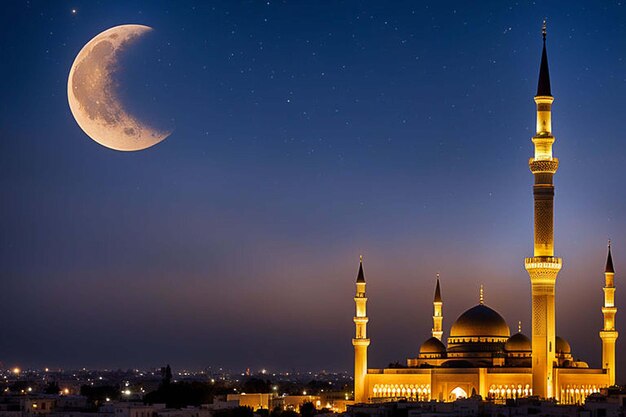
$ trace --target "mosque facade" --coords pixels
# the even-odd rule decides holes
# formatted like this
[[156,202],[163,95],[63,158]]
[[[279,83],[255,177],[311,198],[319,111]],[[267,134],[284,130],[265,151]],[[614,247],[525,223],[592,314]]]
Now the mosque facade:
[[520,325],[517,333],[511,335],[510,327],[500,314],[485,304],[481,287],[479,303],[465,312],[452,324],[447,341],[443,336],[443,300],[439,279],[437,279],[433,303],[433,325],[431,335],[421,346],[417,357],[407,359],[406,367],[398,368],[372,369],[367,367],[367,352],[370,341],[367,337],[366,286],[362,257],[357,276],[355,302],[356,306],[354,347],[354,398],[357,403],[402,399],[421,401],[435,400],[448,401],[479,394],[484,399],[501,400],[532,396],[555,400],[563,404],[582,403],[588,395],[615,384],[615,346],[618,335],[615,326],[616,307],[614,301],[614,267],[609,243],[605,272],[604,301],[602,308],[605,323],[599,334],[602,345],[602,364],[600,369],[591,369],[586,362],[574,360],[571,348],[566,340],[556,335],[555,316],[555,283],[563,261],[554,254],[554,190],[553,177],[557,171],[559,163],[552,150],[555,139],[552,133],[551,106],[554,100],[551,92],[546,45],[546,33],[544,22],[542,52],[537,93],[534,99],[537,109],[536,135],[532,139],[535,153],[529,161],[529,167],[534,177],[534,256],[525,258],[524,265],[530,277],[532,314],[531,337],[524,335]]

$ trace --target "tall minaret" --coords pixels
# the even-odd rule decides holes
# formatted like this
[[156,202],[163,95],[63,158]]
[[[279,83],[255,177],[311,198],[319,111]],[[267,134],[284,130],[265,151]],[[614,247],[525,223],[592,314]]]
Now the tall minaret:
[[555,358],[555,282],[562,265],[562,260],[554,256],[553,209],[554,193],[553,176],[558,168],[558,159],[552,156],[552,146],[555,140],[551,127],[551,106],[554,99],[551,94],[546,45],[546,23],[544,20],[542,32],[543,45],[537,93],[534,99],[537,106],[537,119],[536,134],[532,139],[534,146],[534,158],[529,159],[529,167],[534,176],[533,194],[534,198],[534,256],[525,260],[525,267],[530,275],[532,299],[532,394],[545,398],[553,398],[555,392],[553,370]]
[[363,269],[363,259],[361,255],[359,269],[356,282],[356,293],[354,298],[356,306],[356,313],[354,320],[356,331],[355,338],[351,339],[354,347],[354,357],[355,361],[354,370],[354,399],[356,404],[368,401],[366,382],[367,372],[367,349],[370,343],[366,333],[368,318],[366,314],[366,284]]
[[614,271],[611,253],[611,246],[609,240],[608,249],[608,253],[605,271],[604,304],[602,308],[602,312],[604,317],[604,323],[603,330],[600,331],[600,337],[602,341],[602,367],[607,369],[609,377],[609,385],[615,385],[615,344],[618,337],[618,333],[615,328],[615,317],[617,310],[615,306],[614,299],[615,288],[614,283]]
[[439,277],[439,273],[437,273],[437,279],[436,286],[433,303],[433,321],[432,336],[440,340],[441,342],[443,333],[442,326],[443,318],[442,311],[442,307],[443,303],[442,301],[440,288]]

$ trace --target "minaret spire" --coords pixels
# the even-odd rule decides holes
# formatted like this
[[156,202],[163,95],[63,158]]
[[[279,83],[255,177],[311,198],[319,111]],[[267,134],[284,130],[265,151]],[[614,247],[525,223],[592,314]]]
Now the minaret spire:
[[618,337],[618,333],[615,327],[615,318],[617,311],[615,304],[615,291],[614,278],[615,272],[613,266],[611,251],[611,243],[609,239],[608,246],[608,252],[605,270],[604,302],[602,309],[603,319],[603,328],[600,332],[600,337],[602,341],[602,367],[607,370],[609,377],[609,385],[615,385],[615,370],[616,366],[615,359],[615,344]]
[[439,277],[440,279],[440,275],[438,272],[436,275],[436,287],[434,297],[434,302],[442,302],[440,286]]
[[443,304],[441,294],[439,278],[440,278],[440,274],[438,272],[436,275],[437,279],[433,303],[433,320],[432,337],[442,340],[443,333],[442,326],[443,319],[442,308]]
[[562,260],[554,255],[554,191],[553,176],[558,171],[559,161],[553,155],[552,147],[555,139],[552,134],[551,113],[551,106],[554,100],[551,92],[546,43],[546,24],[544,20],[542,29],[543,47],[540,66],[537,94],[534,98],[537,110],[536,133],[532,140],[534,147],[534,157],[529,160],[529,167],[534,177],[533,193],[534,201],[534,246],[533,257],[525,258],[525,267],[529,274],[531,283],[532,305],[532,380],[533,394],[546,399],[558,396],[559,392],[555,388],[553,365],[555,361],[555,285],[557,276],[562,266]]
[[611,242],[609,238],[608,243],[608,252],[605,270],[605,273],[615,273],[613,265],[611,250]]
[[366,294],[366,284],[363,269],[363,258],[361,254],[356,283],[356,293],[354,299],[356,307],[356,312],[353,320],[355,324],[355,337],[351,340],[354,347],[354,398],[356,403],[366,402],[368,398],[367,391],[367,351],[370,341],[367,337],[367,328],[368,318],[366,312],[366,305],[367,301]]
[[365,279],[363,269],[363,257],[364,256],[360,255],[360,259],[359,270],[357,276],[357,283],[361,282],[365,283]]
[[536,96],[551,96],[551,90],[549,72],[547,53],[546,45],[547,27],[547,23],[544,18],[542,29],[543,47],[541,60],[540,69],[537,92]]

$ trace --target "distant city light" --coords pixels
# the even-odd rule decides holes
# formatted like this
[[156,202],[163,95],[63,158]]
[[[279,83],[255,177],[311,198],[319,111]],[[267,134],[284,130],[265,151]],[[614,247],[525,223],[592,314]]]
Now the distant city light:
[[13,373],[17,375],[21,373],[21,369],[19,367],[15,367],[12,371]]

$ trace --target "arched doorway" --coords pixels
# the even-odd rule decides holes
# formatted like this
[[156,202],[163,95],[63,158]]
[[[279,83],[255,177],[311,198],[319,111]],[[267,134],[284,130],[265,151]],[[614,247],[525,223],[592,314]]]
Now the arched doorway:
[[456,387],[451,391],[449,396],[451,401],[453,401],[460,398],[466,398],[468,397],[467,393],[464,389],[460,387]]

